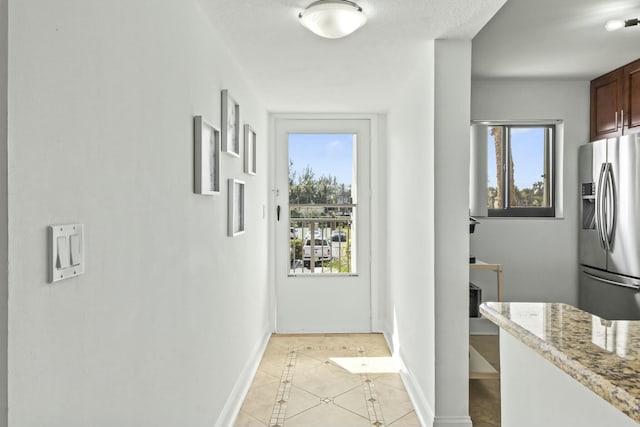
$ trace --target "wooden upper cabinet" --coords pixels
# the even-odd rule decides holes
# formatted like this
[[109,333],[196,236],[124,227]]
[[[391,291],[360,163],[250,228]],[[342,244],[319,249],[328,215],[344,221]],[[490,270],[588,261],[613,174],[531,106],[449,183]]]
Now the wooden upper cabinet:
[[623,102],[624,106],[624,116],[623,123],[624,127],[623,132],[625,134],[640,132],[640,59],[623,68],[624,88],[623,92],[624,96]]
[[590,141],[633,133],[640,132],[640,59],[591,81],[590,130]]
[[622,70],[619,69],[591,81],[590,132],[590,137],[591,141],[611,137],[620,136],[622,133],[622,121],[621,112],[623,108],[623,96],[624,82]]

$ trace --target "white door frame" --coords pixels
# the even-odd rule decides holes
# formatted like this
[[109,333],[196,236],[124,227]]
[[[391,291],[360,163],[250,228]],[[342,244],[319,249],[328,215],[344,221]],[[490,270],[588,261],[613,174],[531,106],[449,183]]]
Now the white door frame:
[[[361,248],[369,251],[369,261],[366,266],[362,263],[358,266],[358,270],[368,269],[370,280],[370,305],[369,309],[370,315],[368,330],[376,332],[382,330],[379,305],[380,287],[386,276],[386,266],[381,262],[387,249],[381,243],[387,240],[383,237],[386,229],[385,216],[385,208],[381,202],[383,198],[381,193],[386,179],[386,170],[379,158],[380,117],[376,114],[317,114],[275,113],[269,115],[270,175],[270,185],[272,189],[272,196],[269,201],[271,246],[270,255],[270,290],[271,300],[270,319],[273,332],[295,332],[288,330],[284,330],[277,325],[277,270],[275,253],[277,241],[276,228],[277,224],[275,216],[277,203],[276,190],[276,155],[278,142],[276,138],[276,123],[281,120],[367,120],[369,124],[369,189],[360,188],[359,191],[368,191],[370,196],[369,225],[366,230],[360,231],[369,233],[369,248]],[[288,213],[285,217],[281,212],[282,220],[288,218]],[[280,202],[286,195],[280,194]],[[317,280],[322,278],[307,278],[311,280]]]

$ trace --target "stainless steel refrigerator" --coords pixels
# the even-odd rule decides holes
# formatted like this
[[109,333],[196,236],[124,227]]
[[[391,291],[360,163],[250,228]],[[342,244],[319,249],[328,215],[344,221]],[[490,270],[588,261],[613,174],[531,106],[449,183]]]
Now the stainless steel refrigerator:
[[579,179],[581,191],[579,246],[580,275],[579,294],[579,306],[584,310],[611,320],[617,319],[640,320],[640,133],[617,138],[602,140],[583,145],[579,148]]

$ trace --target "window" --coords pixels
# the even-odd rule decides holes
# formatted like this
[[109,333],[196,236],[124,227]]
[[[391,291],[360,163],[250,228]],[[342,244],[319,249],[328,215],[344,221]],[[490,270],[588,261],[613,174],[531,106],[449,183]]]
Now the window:
[[290,255],[290,274],[356,274],[356,259],[353,255],[356,249],[355,231],[357,203],[358,198],[356,181],[357,135],[352,133],[337,134],[321,134],[289,133],[288,138],[289,161],[288,176],[289,181]]
[[554,164],[554,151],[555,125],[514,125],[487,125],[487,200],[488,214],[491,217],[555,217]]

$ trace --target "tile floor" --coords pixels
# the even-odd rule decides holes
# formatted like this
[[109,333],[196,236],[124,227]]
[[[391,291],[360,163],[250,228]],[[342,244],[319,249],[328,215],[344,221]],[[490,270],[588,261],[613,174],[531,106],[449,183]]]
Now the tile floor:
[[[501,427],[500,408],[500,383],[499,379],[470,380],[469,385],[469,411],[474,427]],[[470,344],[491,364],[499,371],[499,336],[481,335],[483,336],[470,336]]]
[[382,334],[313,334],[309,335],[272,335],[264,356],[234,427],[371,427],[420,427],[419,423],[411,402],[393,362]]

